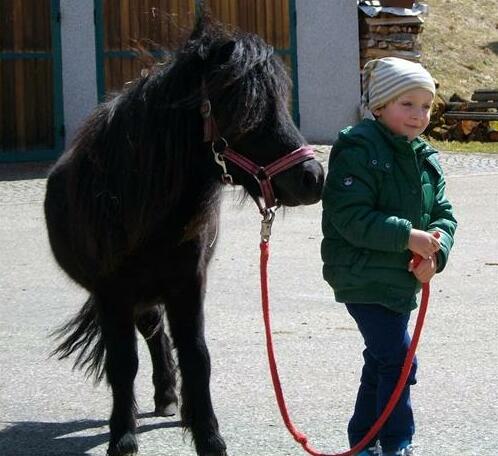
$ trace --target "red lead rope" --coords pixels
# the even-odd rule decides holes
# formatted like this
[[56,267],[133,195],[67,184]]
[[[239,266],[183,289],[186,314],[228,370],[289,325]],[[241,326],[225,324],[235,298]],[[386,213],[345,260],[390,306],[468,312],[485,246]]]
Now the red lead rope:
[[[297,442],[301,444],[305,451],[314,456],[351,456],[357,454],[371,442],[378,433],[390,415],[397,403],[404,388],[410,372],[426,314],[430,292],[429,283],[423,283],[421,303],[410,346],[408,350],[400,376],[390,399],[385,408],[370,430],[359,443],[349,450],[341,453],[328,454],[322,453],[315,449],[309,444],[307,436],[302,433],[296,428],[289,415],[282,389],[275,357],[271,330],[267,268],[269,256],[269,242],[262,241],[260,245],[261,254],[260,261],[262,304],[265,329],[267,350],[272,380],[278,405],[281,415],[288,430]],[[415,267],[421,259],[415,257]],[[439,237],[437,232],[435,237]]]

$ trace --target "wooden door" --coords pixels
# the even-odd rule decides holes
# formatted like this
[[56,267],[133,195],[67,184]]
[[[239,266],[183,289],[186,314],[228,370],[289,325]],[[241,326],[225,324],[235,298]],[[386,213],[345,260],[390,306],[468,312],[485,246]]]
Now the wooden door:
[[28,161],[55,158],[62,149],[63,143],[62,110],[62,91],[60,75],[60,29],[59,0],[0,0],[0,161]]

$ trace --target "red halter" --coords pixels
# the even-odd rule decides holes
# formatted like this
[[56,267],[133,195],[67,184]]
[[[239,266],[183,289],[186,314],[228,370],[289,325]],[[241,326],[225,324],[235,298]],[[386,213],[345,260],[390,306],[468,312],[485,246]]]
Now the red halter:
[[[203,83],[203,101],[201,105],[200,111],[204,121],[204,142],[211,142],[211,146],[215,161],[223,169],[222,180],[224,184],[233,184],[233,178],[227,171],[225,159],[236,165],[254,177],[259,184],[264,202],[264,206],[261,202],[257,202],[261,213],[266,216],[271,208],[276,206],[277,204],[271,183],[271,178],[297,164],[305,161],[314,158],[314,153],[312,148],[308,145],[304,145],[273,162],[265,167],[257,165],[246,157],[238,153],[229,147],[227,140],[220,135],[214,118],[211,114],[211,104]],[[221,146],[221,150],[217,149]]]

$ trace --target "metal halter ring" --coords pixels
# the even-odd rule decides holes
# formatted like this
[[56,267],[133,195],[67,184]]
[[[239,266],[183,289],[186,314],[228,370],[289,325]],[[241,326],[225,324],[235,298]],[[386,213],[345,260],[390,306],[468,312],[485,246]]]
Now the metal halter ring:
[[[211,145],[212,151],[215,155],[219,153],[220,154],[225,151],[228,147],[228,143],[226,139],[224,137],[220,136],[215,140],[212,141]],[[223,146],[220,148],[216,147],[219,145]]]
[[[228,173],[226,163],[224,159],[223,152],[228,147],[228,143],[225,138],[221,137],[216,141],[212,141],[212,150],[214,157],[216,163],[221,167],[223,171],[222,176],[222,182],[225,184],[229,184],[233,185],[233,180],[232,176]],[[222,151],[218,151],[216,147],[216,143],[221,141],[223,145]]]

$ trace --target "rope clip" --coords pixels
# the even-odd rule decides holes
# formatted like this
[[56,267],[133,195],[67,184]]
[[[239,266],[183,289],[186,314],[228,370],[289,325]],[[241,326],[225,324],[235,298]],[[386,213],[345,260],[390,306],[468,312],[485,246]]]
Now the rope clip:
[[[223,172],[221,177],[224,184],[228,184],[232,185],[234,184],[232,176],[228,173],[226,163],[224,159],[223,153],[228,146],[226,139],[220,136],[218,144],[214,140],[211,145],[211,146],[214,157],[215,162],[221,167]],[[221,145],[223,150],[219,151],[217,149],[217,145]]]
[[275,211],[271,209],[266,209],[263,214],[263,219],[261,222],[261,242],[265,242],[266,244],[270,240],[272,224],[275,218]]

